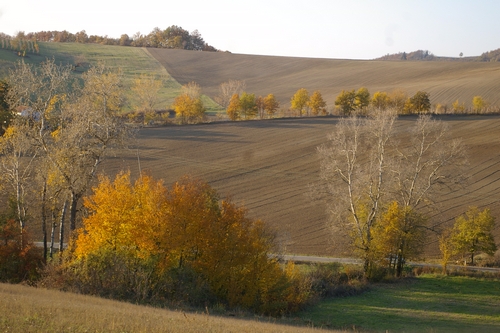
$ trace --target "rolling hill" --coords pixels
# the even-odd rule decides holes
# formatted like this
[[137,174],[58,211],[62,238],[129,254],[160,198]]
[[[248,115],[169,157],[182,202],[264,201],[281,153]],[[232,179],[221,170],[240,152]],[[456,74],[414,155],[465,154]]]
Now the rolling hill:
[[[311,200],[308,194],[308,187],[318,180],[319,162],[316,147],[326,141],[326,136],[338,119],[334,117],[321,117],[239,122],[227,122],[198,125],[140,129],[137,137],[128,150],[117,151],[103,166],[103,171],[110,175],[127,168],[135,175],[145,170],[169,184],[187,173],[207,181],[224,196],[229,195],[247,207],[251,216],[265,220],[278,231],[283,246],[289,254],[350,255],[345,246],[346,240],[340,233],[332,236],[327,225],[328,218],[323,202]],[[161,73],[170,84],[163,92],[166,104],[179,90],[180,85],[193,81],[200,84],[204,95],[215,96],[219,83],[232,79],[245,80],[248,92],[264,95],[274,93],[285,106],[297,89],[304,87],[311,91],[319,89],[330,106],[341,89],[356,89],[365,85],[372,93],[378,90],[389,91],[396,88],[406,90],[410,95],[420,89],[430,92],[432,103],[450,103],[457,99],[469,103],[474,95],[480,95],[492,104],[500,105],[500,63],[430,61],[426,62],[365,61],[276,57],[160,49],[147,49],[95,45],[40,43],[43,56],[55,55],[56,61],[74,63],[77,56],[91,62],[104,61],[113,67],[121,67],[129,82],[137,73]],[[465,212],[470,205],[490,208],[495,216],[500,216],[500,140],[500,116],[442,116],[443,120],[449,123],[454,137],[461,138],[470,150],[470,187],[441,196],[436,209],[429,212],[431,225],[437,228],[451,224],[456,216]],[[429,255],[437,254],[437,236],[431,233],[427,246]],[[403,117],[396,123],[402,133],[416,117]],[[0,50],[0,59],[10,64],[5,55],[6,50]],[[498,224],[494,234],[500,240],[500,228]],[[34,56],[30,61],[41,61],[42,56]]]
[[470,106],[473,96],[480,95],[492,105],[500,106],[500,62],[408,61],[376,61],[300,58],[263,56],[223,53],[195,52],[180,50],[158,49],[146,49],[181,85],[193,81],[199,83],[203,93],[211,97],[218,93],[218,85],[230,79],[245,80],[248,93],[264,96],[272,92],[278,98],[284,107],[289,107],[289,102],[294,93],[301,88],[306,88],[311,92],[319,89],[330,108],[334,105],[335,98],[343,90],[357,89],[364,86],[372,93],[379,91],[389,91],[401,89],[412,95],[419,90],[428,91],[432,103],[450,104],[457,100]]

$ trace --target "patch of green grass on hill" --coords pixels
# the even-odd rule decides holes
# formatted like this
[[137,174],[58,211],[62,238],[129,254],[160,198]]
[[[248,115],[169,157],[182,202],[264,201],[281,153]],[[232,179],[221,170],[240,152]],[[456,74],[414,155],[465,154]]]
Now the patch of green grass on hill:
[[423,275],[412,281],[407,281],[399,283],[376,285],[369,291],[360,295],[346,298],[339,298],[327,300],[301,314],[302,319],[312,323],[317,327],[325,327],[347,329],[355,329],[359,331],[398,332],[500,332],[500,281],[496,279],[484,279],[455,276]]
[[102,62],[108,67],[114,70],[121,69],[124,78],[125,94],[127,98],[126,110],[130,110],[135,101],[134,96],[130,88],[132,86],[134,78],[142,74],[154,75],[163,81],[163,86],[159,93],[159,100],[158,109],[170,108],[175,97],[179,94],[181,86],[176,80],[172,78],[161,64],[149,54],[147,50],[142,48],[113,46],[94,44],[66,43],[54,43],[40,42],[40,54],[28,54],[25,58],[20,58],[16,53],[11,50],[0,49],[0,77],[4,78],[8,75],[9,69],[13,69],[16,62],[23,60],[27,63],[34,64],[39,64],[47,59],[54,59],[57,64],[82,65],[75,67],[74,73],[76,77],[82,74],[89,66]]

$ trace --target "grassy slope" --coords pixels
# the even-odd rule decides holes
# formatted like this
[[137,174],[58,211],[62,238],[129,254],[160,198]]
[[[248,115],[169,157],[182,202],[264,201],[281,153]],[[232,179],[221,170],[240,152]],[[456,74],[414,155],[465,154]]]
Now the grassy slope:
[[317,326],[325,326],[338,329],[350,329],[354,327],[359,331],[382,332],[494,332],[500,331],[500,285],[498,280],[488,280],[463,277],[420,276],[416,281],[381,285],[373,287],[370,291],[358,296],[328,300],[300,315],[302,319],[312,322]]
[[268,323],[246,318],[242,319],[228,318],[160,309],[124,303],[93,297],[40,289],[18,285],[0,284],[0,331],[13,333],[36,332],[105,332],[113,333],[132,332],[169,332],[173,333],[210,332],[278,332],[290,333],[307,332],[318,332],[312,329]]
[[339,92],[344,89],[357,89],[363,86],[367,87],[371,93],[378,91],[390,91],[401,88],[411,95],[420,90],[429,91],[432,103],[450,104],[458,99],[470,106],[473,96],[479,95],[494,105],[500,106],[500,63],[458,62],[435,61],[421,62],[364,61],[261,56],[224,53],[193,52],[181,50],[147,49],[181,85],[191,81],[198,82],[209,97],[216,95],[219,84],[230,79],[245,80],[248,92],[264,96],[270,93],[275,94],[285,107],[289,106],[290,99],[299,88],[306,88],[311,92],[319,89],[331,108]]
[[[88,64],[95,64],[99,62],[103,62],[113,70],[121,69],[124,77],[125,92],[128,99],[129,104],[134,104],[134,97],[130,90],[130,87],[135,77],[141,74],[152,74],[163,80],[163,87],[159,93],[160,97],[159,108],[169,108],[173,100],[180,93],[180,84],[176,82],[154,58],[150,56],[146,49],[140,48],[71,43],[40,43],[40,55],[30,55],[23,60],[29,63],[38,64],[44,60],[54,58],[57,64],[69,64],[73,65],[77,62],[83,61]],[[13,68],[15,63],[21,59],[11,51],[0,49],[0,77],[7,75],[9,68]],[[75,75],[79,76],[84,69],[76,68]]]
[[267,323],[268,319],[261,318],[262,322],[246,318],[226,318],[152,308],[93,297],[40,289],[17,285],[0,284],[0,331],[13,332],[180,332],[317,332],[317,330],[285,325],[292,323],[332,329],[378,332],[491,332],[500,330],[500,281],[462,277],[447,277],[426,275],[411,281],[373,286],[371,290],[360,295],[326,300],[291,318],[283,320],[272,320],[273,324]]

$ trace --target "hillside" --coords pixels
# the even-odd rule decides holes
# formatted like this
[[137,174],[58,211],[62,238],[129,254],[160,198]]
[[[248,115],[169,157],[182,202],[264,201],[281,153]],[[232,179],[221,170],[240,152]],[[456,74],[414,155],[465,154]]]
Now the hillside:
[[19,285],[0,284],[0,314],[0,331],[17,333],[32,332],[167,332],[175,333],[216,332],[317,332],[317,329],[287,325],[287,322],[279,323],[270,323],[268,319],[263,319],[259,323],[258,319],[248,318],[226,318],[218,316],[148,307],[126,303],[95,297],[81,295]]
[[[313,201],[309,196],[309,186],[319,180],[319,158],[315,148],[326,141],[326,136],[338,119],[334,117],[312,118],[218,123],[203,125],[169,127],[163,128],[144,128],[140,130],[136,141],[129,150],[119,152],[105,163],[104,170],[107,174],[113,174],[123,169],[130,169],[133,175],[138,175],[139,167],[170,184],[186,173],[199,177],[207,181],[224,196],[229,195],[248,208],[251,216],[263,219],[278,231],[283,246],[289,254],[352,255],[346,248],[344,235],[336,234],[332,238],[327,223],[326,205],[321,201]],[[500,216],[500,162],[498,134],[500,130],[500,116],[446,116],[442,119],[449,123],[454,137],[461,138],[469,148],[471,181],[470,186],[462,190],[440,196],[435,209],[429,212],[431,226],[438,228],[450,225],[456,216],[465,212],[470,205],[490,208],[495,216]],[[404,117],[397,121],[397,130],[404,133],[417,117]],[[429,255],[437,255],[437,235],[430,233],[427,246]],[[500,224],[496,224],[496,237],[500,240]]]
[[163,80],[163,88],[159,91],[161,108],[169,108],[174,98],[179,94],[180,86],[153,57],[151,57],[145,48],[91,44],[69,43],[56,43],[40,42],[40,55],[30,54],[23,58],[18,57],[12,50],[0,49],[0,79],[5,78],[18,61],[22,60],[30,64],[39,64],[47,59],[54,59],[56,64],[71,65],[80,65],[72,72],[77,77],[83,73],[91,64],[104,63],[113,70],[121,70],[126,88],[124,91],[127,98],[127,103],[124,108],[128,109],[134,102],[134,97],[129,89],[135,77],[142,74],[149,74],[156,75],[159,79]]
[[202,92],[212,97],[218,93],[218,85],[230,79],[245,80],[248,92],[264,96],[270,93],[275,94],[284,107],[288,107],[290,99],[299,88],[306,88],[312,93],[315,89],[320,91],[330,108],[334,105],[335,98],[342,90],[357,89],[364,85],[372,94],[377,91],[391,91],[395,89],[403,89],[410,95],[421,89],[430,93],[431,103],[450,104],[457,100],[470,105],[473,97],[479,95],[493,105],[500,106],[500,62],[410,61],[374,61],[302,58],[262,56],[224,53],[193,52],[181,50],[147,49],[150,54],[155,57],[180,84],[185,84],[191,81],[197,82],[202,88]]
[[[252,217],[262,218],[278,230],[283,245],[289,253],[303,254],[346,255],[345,238],[340,235],[330,237],[324,203],[311,200],[308,195],[308,186],[318,180],[319,162],[316,147],[326,141],[326,136],[337,119],[333,117],[289,119],[208,124],[192,126],[140,129],[137,139],[129,150],[118,152],[103,165],[103,170],[110,175],[129,168],[136,176],[140,170],[148,170],[155,178],[163,178],[167,184],[188,173],[206,180],[223,195],[231,195],[238,202],[247,206]],[[275,94],[285,106],[298,88],[305,87],[311,91],[319,89],[331,107],[338,92],[344,89],[355,89],[365,85],[372,93],[378,90],[404,89],[411,94],[418,90],[429,91],[433,102],[450,103],[456,99],[469,102],[474,95],[480,95],[492,104],[500,105],[500,62],[407,62],[342,60],[260,56],[176,50],[132,48],[113,46],[55,43],[41,43],[41,56],[32,56],[25,61],[40,62],[47,56],[54,55],[57,62],[74,64],[77,59],[84,59],[88,62],[105,61],[109,66],[121,68],[128,83],[139,73],[160,73],[167,83],[161,93],[166,105],[179,91],[180,85],[194,80],[201,85],[203,94],[214,96],[220,83],[232,79],[246,80],[248,91],[260,95]],[[500,159],[499,152],[500,117],[493,116],[471,117],[450,116],[442,118],[451,125],[454,136],[462,138],[470,148],[472,184],[466,189],[441,196],[436,210],[430,212],[432,226],[448,225],[469,206],[490,207],[495,216],[499,216]],[[434,234],[428,238],[428,254],[437,254],[437,242]],[[399,130],[404,132],[408,123],[414,121],[415,117],[405,117],[398,121]],[[8,51],[0,50],[0,57],[5,63],[12,64]],[[496,235],[500,240],[500,226],[496,226]]]
[[[29,54],[24,60],[29,63],[39,63],[47,58],[54,58],[57,63],[74,65],[78,63],[89,64],[101,61],[113,68],[122,68],[125,80],[125,86],[129,86],[135,76],[142,73],[155,74],[164,79],[164,87],[160,92],[161,98],[160,108],[169,108],[173,100],[180,90],[180,85],[195,81],[201,86],[203,94],[213,98],[218,92],[218,85],[230,79],[246,81],[247,91],[259,95],[275,94],[285,108],[289,107],[289,102],[294,93],[302,87],[310,91],[319,90],[328,104],[329,108],[333,107],[336,96],[343,90],[367,87],[372,94],[377,91],[405,90],[410,96],[420,89],[430,93],[431,102],[450,105],[457,99],[469,106],[474,96],[479,95],[492,105],[500,107],[500,62],[434,61],[415,61],[347,60],[263,56],[235,54],[219,52],[207,52],[166,49],[145,48],[73,43],[54,43],[40,42],[40,55]],[[20,58],[11,51],[0,49],[0,78],[4,77]],[[134,98],[129,89],[126,89],[130,103]],[[83,67],[75,69],[77,75],[83,71]],[[214,109],[215,105],[210,103],[209,108]]]

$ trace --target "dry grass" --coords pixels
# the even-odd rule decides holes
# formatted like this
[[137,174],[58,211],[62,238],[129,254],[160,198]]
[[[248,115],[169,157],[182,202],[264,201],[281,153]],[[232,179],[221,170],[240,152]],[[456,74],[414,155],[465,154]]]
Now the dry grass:
[[[326,224],[328,220],[323,202],[311,200],[307,193],[309,185],[319,180],[319,157],[315,148],[326,141],[326,136],[338,119],[333,117],[322,118],[284,119],[155,128],[144,128],[139,131],[136,142],[130,150],[118,152],[116,156],[106,161],[102,170],[111,175],[122,169],[130,169],[133,176],[138,174],[138,153],[142,170],[147,170],[156,178],[163,178],[168,185],[187,173],[203,179],[225,196],[231,195],[236,202],[243,204],[250,210],[251,216],[261,218],[277,229],[288,252],[298,254],[343,255],[348,256],[353,255],[345,250],[345,238],[338,234],[332,238]],[[450,124],[453,137],[462,138],[469,148],[471,183],[466,189],[444,194],[438,198],[436,209],[430,212],[431,224],[437,227],[451,224],[457,215],[464,213],[471,204],[481,208],[490,207],[494,216],[500,216],[500,208],[497,203],[500,199],[500,142],[497,137],[500,132],[500,116],[444,116],[443,120]],[[427,245],[427,256],[438,254],[437,237],[430,233]],[[402,117],[396,124],[397,130],[404,133],[417,117]],[[500,238],[500,224],[496,225],[495,235]]]
[[264,96],[272,92],[286,108],[292,96],[300,88],[306,88],[311,92],[319,89],[329,106],[333,107],[336,96],[342,89],[358,89],[364,85],[372,94],[377,91],[391,91],[395,89],[401,89],[412,95],[420,89],[430,93],[431,102],[450,105],[457,99],[470,107],[473,96],[479,95],[493,105],[500,106],[500,63],[428,61],[424,62],[342,60],[263,56],[223,53],[195,52],[180,50],[156,49],[148,49],[149,53],[155,57],[181,85],[195,80],[202,88],[202,92],[212,97],[217,94],[219,84],[230,79],[245,80],[248,92]]
[[298,327],[272,323],[273,319],[262,319],[261,323],[257,319],[233,318],[225,318],[216,316],[181,312],[135,305],[93,297],[40,289],[18,285],[0,284],[0,332],[7,332],[137,332],[179,332],[183,333],[198,332],[318,332],[312,328]]

